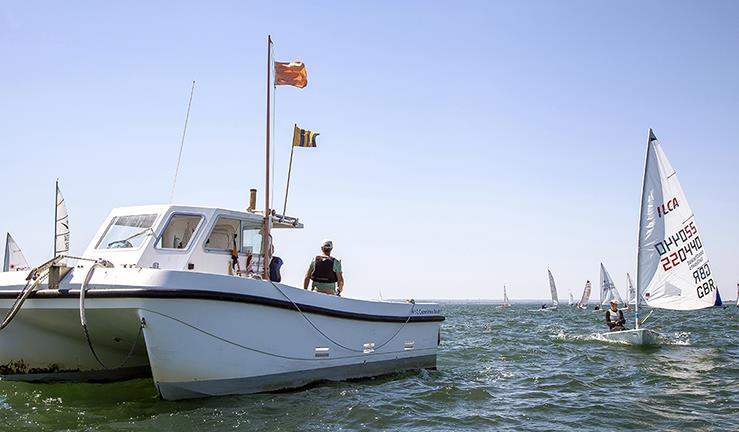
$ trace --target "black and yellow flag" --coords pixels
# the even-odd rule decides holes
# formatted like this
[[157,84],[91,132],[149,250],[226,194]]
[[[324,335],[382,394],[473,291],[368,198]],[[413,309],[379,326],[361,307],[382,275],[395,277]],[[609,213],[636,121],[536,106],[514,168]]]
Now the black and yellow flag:
[[293,142],[293,147],[317,147],[316,138],[319,134],[308,130],[299,128],[295,125],[294,131]]

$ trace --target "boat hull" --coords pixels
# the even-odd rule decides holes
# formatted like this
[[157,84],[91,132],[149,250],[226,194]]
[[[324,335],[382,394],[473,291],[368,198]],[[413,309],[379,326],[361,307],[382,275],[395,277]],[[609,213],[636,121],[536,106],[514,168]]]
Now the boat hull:
[[[421,368],[435,368],[442,317],[438,305],[364,301],[324,295],[286,286],[241,278],[214,276],[201,278],[210,282],[210,289],[194,289],[177,280],[158,280],[156,287],[143,288],[135,284],[106,286],[102,275],[86,294],[85,313],[92,345],[105,367],[96,361],[80,324],[79,290],[42,290],[32,295],[10,325],[0,332],[0,374],[3,378],[27,381],[55,381],[73,380],[102,381],[150,375],[162,398],[171,400],[198,397],[260,392],[300,387],[318,381],[368,377]],[[17,292],[0,292],[0,314],[9,309]],[[212,289],[224,282],[241,284],[222,291]],[[199,288],[208,284],[197,284],[197,276],[186,279]],[[165,288],[172,283],[178,289]],[[119,274],[115,281],[126,279]]]
[[641,329],[626,330],[603,333],[600,336],[605,340],[609,342],[621,343],[626,344],[640,346],[655,346],[659,344],[656,333],[648,329],[641,328]]

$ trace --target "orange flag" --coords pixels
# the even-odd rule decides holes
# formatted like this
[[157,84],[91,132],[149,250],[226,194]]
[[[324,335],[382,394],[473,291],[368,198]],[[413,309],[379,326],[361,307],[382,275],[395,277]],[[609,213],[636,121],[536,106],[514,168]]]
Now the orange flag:
[[307,74],[305,64],[302,62],[274,62],[275,70],[275,85],[291,85],[300,88],[304,88],[307,84]]

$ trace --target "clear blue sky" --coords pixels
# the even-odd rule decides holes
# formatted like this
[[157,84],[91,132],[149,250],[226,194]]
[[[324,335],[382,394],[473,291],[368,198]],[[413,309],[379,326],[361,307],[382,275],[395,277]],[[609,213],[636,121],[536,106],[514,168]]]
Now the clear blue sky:
[[278,88],[276,109],[277,201],[282,199],[293,122],[320,133],[318,148],[296,150],[289,213],[300,217],[307,229],[277,235],[277,252],[284,258],[286,281],[297,285],[323,237],[334,239],[336,255],[343,259],[348,296],[416,298],[501,298],[504,283],[513,299],[547,297],[547,265],[552,269],[562,298],[570,288],[579,296],[586,279],[598,280],[598,263],[604,262],[623,294],[626,272],[635,270],[639,198],[647,129],[653,127],[678,174],[696,215],[723,297],[733,299],[739,278],[738,227],[739,145],[739,2],[700,1],[320,2],[76,2],[4,1],[0,3],[0,149],[1,161],[0,231],[11,231],[33,264],[51,255],[54,179],[59,176],[72,222],[72,252],[80,253],[112,207],[168,202],[191,80],[197,83],[175,202],[244,209],[250,186],[263,190],[265,38],[272,33],[277,60],[299,60],[307,63],[309,84],[305,89]]

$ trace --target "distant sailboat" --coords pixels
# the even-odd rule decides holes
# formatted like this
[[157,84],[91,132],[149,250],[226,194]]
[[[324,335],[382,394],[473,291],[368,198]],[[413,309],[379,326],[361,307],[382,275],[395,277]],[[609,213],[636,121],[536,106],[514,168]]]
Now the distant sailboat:
[[29,269],[29,265],[20,248],[10,234],[7,232],[3,266],[3,272],[25,270]]
[[[59,183],[57,179],[56,186],[56,195],[54,237],[54,257],[61,255],[65,255],[69,253],[69,218],[64,198],[63,197],[59,188]],[[58,263],[63,265],[66,264],[66,259],[62,259]]]
[[558,296],[556,288],[556,285],[552,274],[550,270],[548,268],[548,274],[551,294],[552,302],[552,308],[556,309],[558,305]]
[[715,302],[713,306],[715,307],[719,307],[723,306],[723,303],[720,294],[719,290],[717,288],[716,293],[716,298]]
[[636,303],[636,288],[635,288],[629,273],[627,273],[628,292],[628,296],[627,305],[635,305]]
[[615,300],[621,305],[623,301],[612,279],[602,263],[600,265],[601,296],[601,305],[606,305]]
[[568,301],[568,305],[571,306],[575,303],[573,295],[570,289],[568,287],[568,293],[569,297]]
[[650,128],[648,138],[641,202],[638,244],[637,300],[635,314],[635,329],[601,334],[608,340],[641,345],[657,343],[656,333],[640,327],[639,310],[639,300],[643,298],[649,307],[677,310],[694,310],[713,306],[716,300],[717,287],[713,279],[708,257],[702,243],[694,214],[681,187],[676,174],[654,134]]
[[504,284],[503,297],[503,303],[499,306],[504,307],[510,307],[511,305],[509,299],[507,295],[507,290],[505,285]]
[[590,282],[588,279],[584,288],[583,294],[581,298],[580,302],[578,302],[577,307],[580,309],[587,309],[591,293],[592,287]]
[[737,302],[736,307],[739,307],[739,282],[737,285]]
[[550,305],[544,304],[538,309],[530,309],[529,311],[535,312],[536,311],[553,311],[557,310],[558,304],[558,297],[555,283],[554,279],[550,270],[547,270],[549,280],[550,290],[552,301]]

